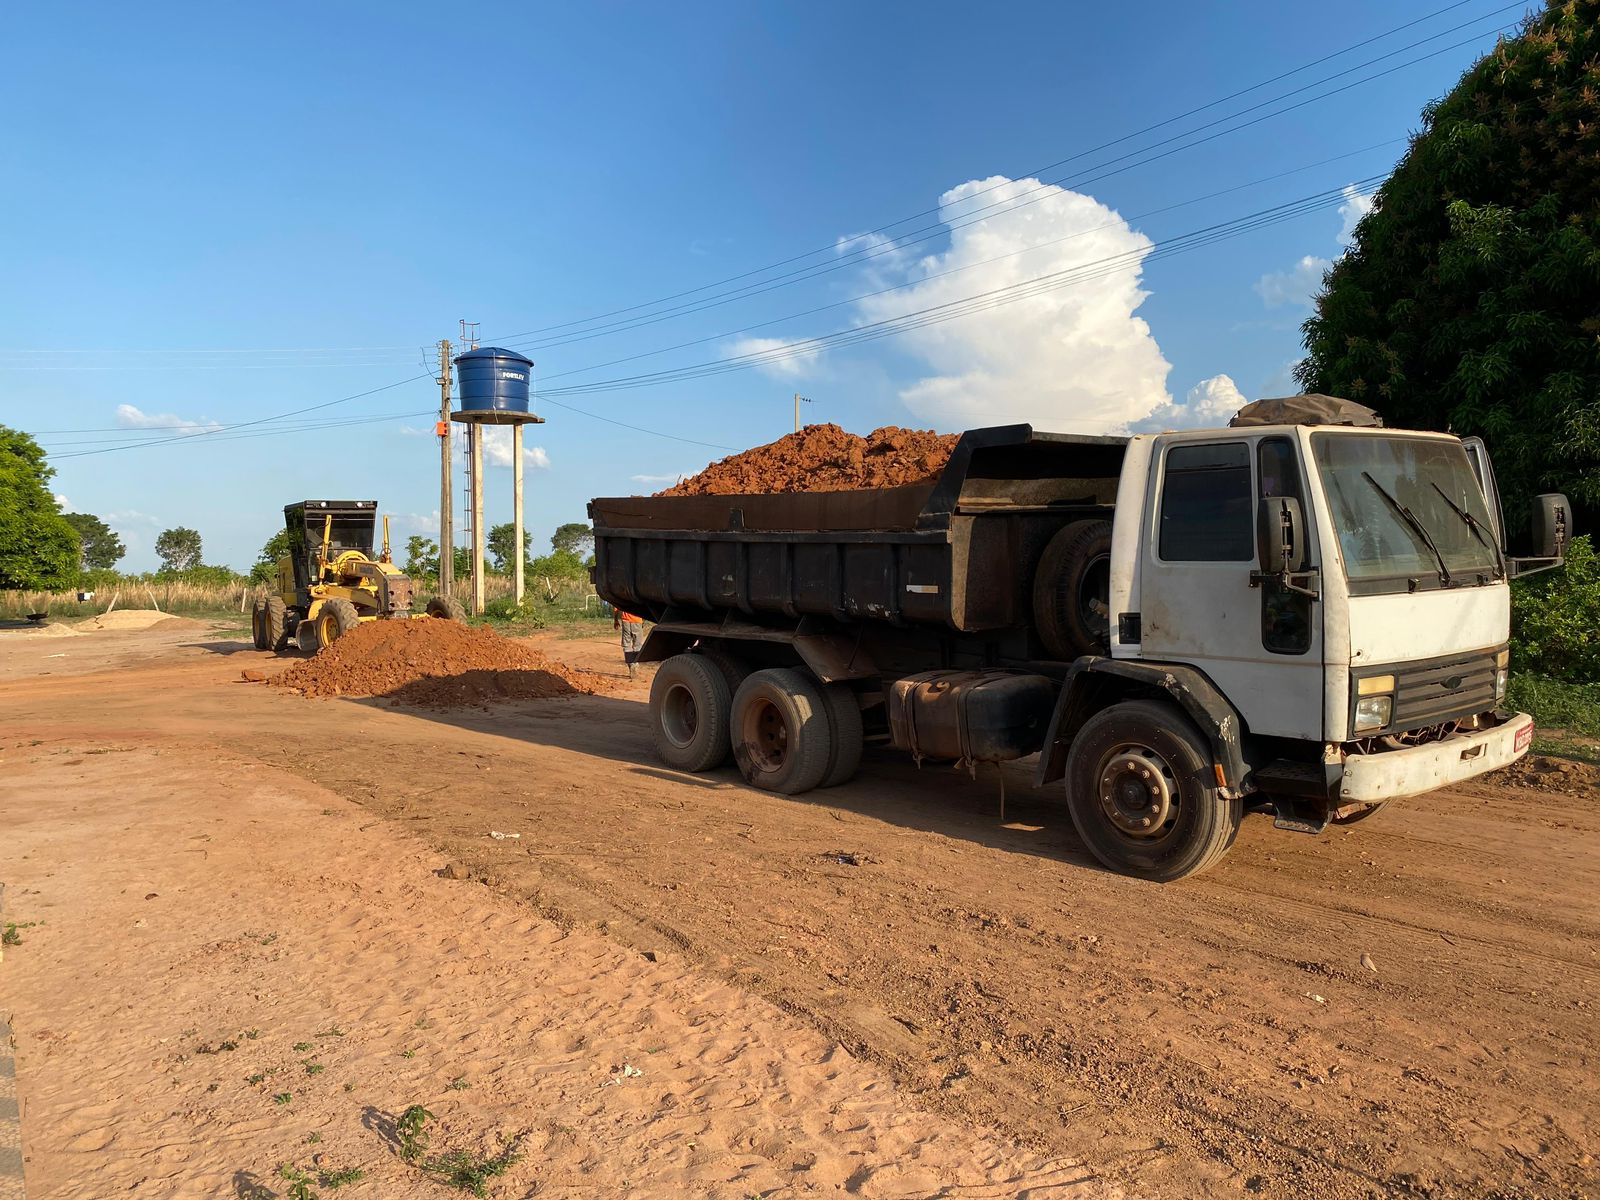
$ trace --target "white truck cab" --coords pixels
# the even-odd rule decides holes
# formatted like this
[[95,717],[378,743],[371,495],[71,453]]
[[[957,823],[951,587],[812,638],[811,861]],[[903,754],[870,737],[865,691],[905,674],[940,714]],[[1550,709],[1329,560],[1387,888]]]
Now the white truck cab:
[[[1501,543],[1501,521],[1460,438],[1445,434],[1327,425],[1266,425],[1137,436],[1127,446],[1113,527],[1109,601],[1111,658],[1190,665],[1210,680],[1238,712],[1254,740],[1284,739],[1284,760],[1254,765],[1251,782],[1258,791],[1281,790],[1280,824],[1362,816],[1388,800],[1417,794],[1503,766],[1525,753],[1534,732],[1530,716],[1500,712],[1507,685],[1511,569]],[[1295,797],[1324,802],[1293,812]],[[1540,564],[1559,558],[1559,541]]]

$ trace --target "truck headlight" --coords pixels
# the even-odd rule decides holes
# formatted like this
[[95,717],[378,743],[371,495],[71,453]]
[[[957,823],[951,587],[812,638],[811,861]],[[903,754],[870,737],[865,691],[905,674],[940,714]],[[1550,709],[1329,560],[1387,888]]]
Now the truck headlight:
[[1393,706],[1393,696],[1367,696],[1358,698],[1355,711],[1355,733],[1361,733],[1381,729],[1390,724]]
[[1497,703],[1504,700],[1507,691],[1509,667],[1509,649],[1500,651],[1496,656],[1495,697]]

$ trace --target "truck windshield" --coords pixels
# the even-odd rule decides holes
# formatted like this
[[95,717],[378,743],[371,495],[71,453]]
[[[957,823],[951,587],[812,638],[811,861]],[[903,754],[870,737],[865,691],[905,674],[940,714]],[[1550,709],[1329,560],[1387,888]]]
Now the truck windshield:
[[1501,573],[1485,497],[1459,442],[1417,437],[1316,433],[1310,441],[1338,538],[1347,577],[1358,591],[1406,590],[1414,578],[1422,586],[1463,586],[1489,582]]

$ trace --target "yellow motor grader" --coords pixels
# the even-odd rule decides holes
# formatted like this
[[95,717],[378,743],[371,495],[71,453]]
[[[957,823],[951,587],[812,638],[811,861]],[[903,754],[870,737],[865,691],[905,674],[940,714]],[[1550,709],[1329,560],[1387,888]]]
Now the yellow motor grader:
[[[284,507],[289,553],[278,562],[275,592],[256,603],[252,615],[252,638],[257,649],[286,650],[293,641],[306,653],[313,653],[364,621],[412,618],[414,583],[391,559],[388,519],[384,517],[382,551],[374,558],[373,547],[377,516],[376,501],[305,500]],[[427,603],[427,616],[460,620],[465,615],[458,601],[437,596]]]

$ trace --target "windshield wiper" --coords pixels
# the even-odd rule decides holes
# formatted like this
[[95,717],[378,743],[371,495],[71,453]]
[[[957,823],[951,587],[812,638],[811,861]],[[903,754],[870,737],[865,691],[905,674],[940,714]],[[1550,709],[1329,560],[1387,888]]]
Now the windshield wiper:
[[1368,471],[1363,471],[1362,476],[1412,528],[1434,556],[1438,564],[1438,573],[1442,586],[1453,587],[1452,579],[1445,559],[1427,528],[1415,514],[1386,489]]
[[1454,502],[1446,492],[1434,481],[1429,480],[1431,485],[1453,512],[1457,514],[1483,546],[1490,549],[1494,555],[1496,566],[1496,578],[1506,574],[1501,553],[1497,543],[1491,543],[1483,531],[1481,523],[1469,512]]

